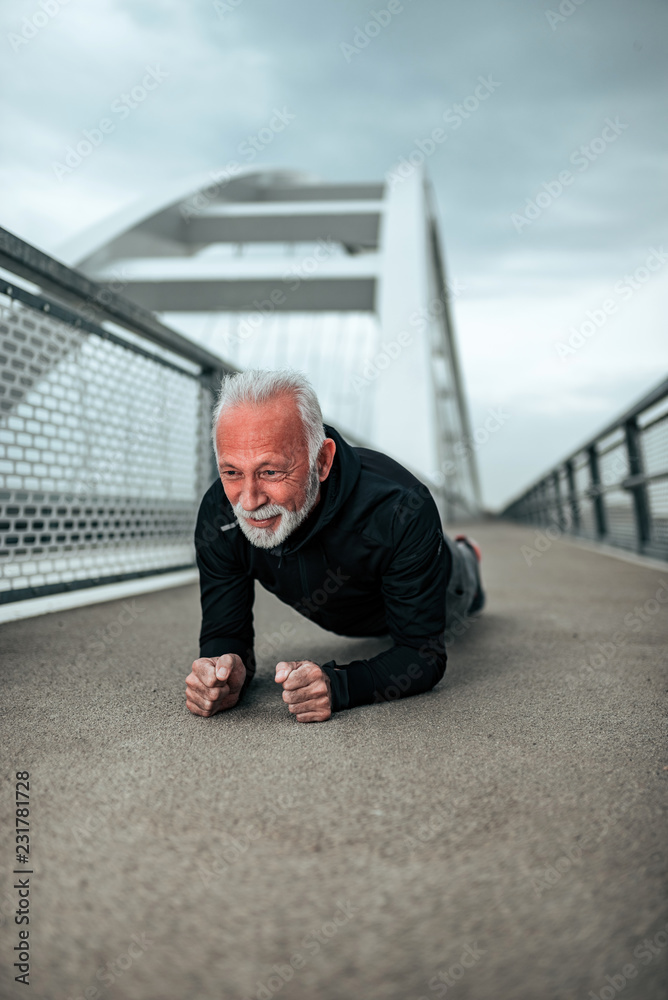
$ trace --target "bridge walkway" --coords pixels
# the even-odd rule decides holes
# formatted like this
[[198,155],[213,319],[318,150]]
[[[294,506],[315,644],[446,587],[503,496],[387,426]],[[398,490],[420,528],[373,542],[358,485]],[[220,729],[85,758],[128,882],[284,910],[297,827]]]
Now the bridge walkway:
[[[2,627],[6,817],[13,808],[14,771],[29,769],[34,873],[31,885],[32,996],[139,1000],[272,998],[333,1000],[454,996],[461,1000],[527,1000],[606,996],[624,980],[624,1000],[665,997],[666,845],[660,835],[666,812],[665,714],[668,572],[598,554],[559,538],[527,564],[521,546],[534,546],[534,530],[493,522],[473,529],[483,548],[488,608],[450,647],[448,673],[434,692],[412,699],[340,713],[323,725],[299,725],[287,714],[271,675],[275,660],[308,655],[316,660],[366,655],[384,644],[335,638],[296,616],[264,591],[258,594],[256,628],[261,655],[259,673],[242,707],[205,721],[185,709],[184,678],[196,653],[198,598],[195,585],[13,622]],[[6,928],[2,996],[23,996],[12,976],[15,893],[7,876],[1,906]]]

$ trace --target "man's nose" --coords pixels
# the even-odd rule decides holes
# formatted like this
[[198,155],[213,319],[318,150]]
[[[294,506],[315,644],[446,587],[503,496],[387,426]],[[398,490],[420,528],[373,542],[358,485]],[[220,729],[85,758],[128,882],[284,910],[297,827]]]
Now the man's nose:
[[239,500],[244,510],[249,511],[253,511],[267,503],[269,499],[263,487],[262,483],[253,481],[248,481],[243,485]]

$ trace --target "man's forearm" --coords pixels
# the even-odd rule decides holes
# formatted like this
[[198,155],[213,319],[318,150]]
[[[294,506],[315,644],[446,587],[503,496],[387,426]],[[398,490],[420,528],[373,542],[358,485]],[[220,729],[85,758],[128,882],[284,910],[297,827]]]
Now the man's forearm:
[[356,660],[346,664],[338,664],[333,660],[321,665],[329,677],[332,689],[332,710],[336,711],[376,702],[395,700],[431,690],[444,675],[446,663],[446,651],[423,644],[419,649],[413,647],[396,645],[369,659]]

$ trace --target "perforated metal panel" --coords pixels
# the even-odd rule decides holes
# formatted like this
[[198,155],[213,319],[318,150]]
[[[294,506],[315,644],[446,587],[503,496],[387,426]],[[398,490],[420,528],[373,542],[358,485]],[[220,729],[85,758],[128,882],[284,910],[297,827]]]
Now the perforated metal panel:
[[0,318],[0,602],[192,565],[194,561],[192,537],[198,502],[212,478],[208,435],[212,396],[191,370],[118,338],[85,331],[2,295]]

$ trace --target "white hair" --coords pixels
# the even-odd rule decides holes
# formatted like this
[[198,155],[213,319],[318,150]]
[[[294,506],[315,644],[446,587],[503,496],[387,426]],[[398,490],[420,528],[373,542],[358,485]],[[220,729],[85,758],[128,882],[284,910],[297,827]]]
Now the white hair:
[[248,369],[241,372],[223,375],[212,418],[212,436],[214,451],[218,460],[216,437],[217,425],[222,412],[240,405],[258,405],[285,394],[292,396],[296,401],[304,429],[309,457],[309,466],[313,469],[325,437],[322,413],[316,393],[305,375],[298,371],[287,368],[279,370]]

